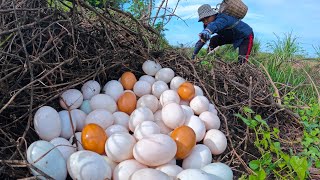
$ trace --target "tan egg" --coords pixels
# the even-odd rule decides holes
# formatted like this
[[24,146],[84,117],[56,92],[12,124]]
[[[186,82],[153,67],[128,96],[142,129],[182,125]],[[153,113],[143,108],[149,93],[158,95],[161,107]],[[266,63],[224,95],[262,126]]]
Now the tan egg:
[[129,180],[129,179],[132,174],[140,169],[148,168],[147,167],[147,166],[140,163],[137,160],[133,159],[129,159],[131,160],[127,160],[123,161],[116,166],[113,172],[113,180]]
[[169,88],[167,84],[168,83],[166,83],[162,81],[155,81],[157,82],[153,83],[152,88],[152,94],[158,98],[159,99],[161,95],[164,91],[168,90]]
[[182,100],[190,101],[195,95],[195,90],[193,84],[189,82],[185,82],[183,83],[179,86],[179,87],[177,91],[179,95]]
[[120,79],[120,83],[121,83],[125,90],[132,90],[134,86],[134,85],[137,81],[136,77],[135,76],[132,72],[126,72],[124,73],[123,73]]
[[135,128],[134,135],[134,136],[137,140],[141,140],[142,138],[150,136],[152,134],[159,134],[160,132],[160,128],[155,122],[151,121],[145,121],[141,123]]
[[106,129],[114,123],[114,117],[110,112],[105,109],[97,109],[88,114],[86,119],[85,122],[86,125],[92,123],[96,124],[100,126],[105,130]]
[[163,92],[160,97],[160,102],[162,106],[163,107],[170,103],[178,103],[179,105],[180,101],[180,98],[177,92],[173,90],[167,90]]
[[225,135],[220,131],[215,129],[208,130],[204,138],[203,143],[205,145],[210,149],[212,154],[214,155],[218,155],[224,152],[227,147],[227,139]]
[[115,112],[117,109],[117,105],[114,99],[110,96],[106,94],[99,94],[94,96],[93,96],[90,101],[90,106],[92,110],[101,109],[105,109],[107,110],[111,113]]
[[192,150],[190,155],[183,160],[182,167],[184,169],[200,169],[205,166],[211,163],[212,159],[212,155],[210,149],[206,146],[202,144],[197,144]]
[[133,88],[133,92],[139,97],[143,97],[142,96],[147,94],[151,94],[151,87],[150,83],[149,83],[146,81],[137,81],[134,86]]
[[127,113],[129,116],[136,108],[137,98],[135,94],[131,91],[125,91],[120,97],[117,102],[117,104],[119,111]]
[[157,81],[161,80],[159,81],[164,81],[165,83],[169,83],[174,77],[175,73],[174,72],[171,68],[163,68],[161,69],[156,73],[155,78]]
[[85,82],[81,88],[81,91],[83,95],[83,99],[85,100],[89,100],[95,95],[99,94],[101,90],[101,86],[100,85],[97,81],[93,80],[88,80],[90,81]]
[[194,115],[189,118],[189,119],[185,121],[185,125],[189,126],[190,127],[193,129],[196,135],[196,142],[199,142],[204,138],[206,131],[205,125],[203,121],[197,116]]
[[170,85],[170,89],[173,90],[177,90],[182,83],[186,82],[187,81],[183,78],[179,76],[176,76],[171,80]]
[[117,162],[121,162],[125,160],[132,159],[133,157],[133,147],[134,147],[136,143],[136,139],[131,135],[128,133],[117,133],[110,136],[105,144],[105,151],[107,155],[112,161]]
[[75,89],[70,89],[63,92],[60,97],[59,103],[62,108],[67,110],[69,107],[70,111],[71,109],[75,109],[80,107],[83,101],[83,96],[81,92],[79,90]]
[[202,112],[207,111],[208,111],[209,106],[209,102],[207,98],[204,96],[197,96],[193,98],[190,102],[190,106],[193,110],[196,115],[200,115]]
[[139,162],[148,166],[157,166],[168,163],[171,159],[173,159],[176,153],[177,149],[176,145],[174,141],[170,136],[162,134],[153,134],[138,141],[134,147],[133,150],[133,154],[135,159]]
[[129,128],[133,133],[135,129],[137,125],[138,125],[144,121],[154,121],[154,117],[152,112],[149,108],[145,107],[140,107],[133,111],[131,115],[130,116],[129,124]]
[[220,120],[218,116],[212,112],[206,111],[202,113],[199,116],[199,117],[204,123],[206,127],[206,130],[215,129],[219,129],[220,127]]
[[142,66],[142,70],[148,75],[153,76],[162,68],[160,64],[156,62],[151,60],[148,60],[144,62]]
[[159,100],[154,95],[146,94],[148,95],[143,95],[142,98],[141,96],[137,102],[137,108],[142,107],[146,107],[150,109],[153,113],[157,111],[158,109]]
[[171,103],[167,105],[162,109],[162,119],[165,125],[170,128],[173,129],[174,129],[184,124],[185,120],[185,116],[184,112],[182,108],[179,104],[175,103]]
[[144,81],[149,82],[151,86],[152,86],[155,81],[156,81],[154,77],[149,75],[144,75],[140,77],[139,80],[140,81]]
[[124,91],[124,89],[122,85],[119,81],[114,80],[110,80],[112,81],[107,82],[103,88],[104,93],[108,95],[114,99],[116,101],[117,101]]

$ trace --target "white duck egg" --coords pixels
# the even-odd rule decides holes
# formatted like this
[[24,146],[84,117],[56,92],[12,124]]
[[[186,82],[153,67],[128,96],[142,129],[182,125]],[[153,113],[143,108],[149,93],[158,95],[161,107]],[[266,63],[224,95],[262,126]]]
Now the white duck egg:
[[185,125],[186,125],[193,129],[196,135],[196,142],[200,142],[204,137],[206,132],[206,128],[204,123],[198,116],[192,115],[190,118],[185,121]]
[[155,122],[151,121],[145,121],[141,123],[135,128],[134,134],[135,138],[139,140],[152,134],[159,134],[160,132],[160,128]]
[[114,172],[115,168],[115,167],[119,164],[113,161],[108,157],[106,155],[102,155],[105,160],[106,160],[110,167],[111,168],[111,172]]
[[76,130],[76,123],[75,119],[72,118],[72,125],[70,119],[69,112],[65,110],[63,110],[59,112],[59,114],[61,122],[61,132],[60,137],[62,137],[68,139],[71,137]]
[[192,108],[186,105],[181,105],[181,106],[183,110],[185,115],[185,119],[187,120],[190,119],[191,116],[195,114],[194,113],[192,109],[190,109]]
[[[54,148],[54,145],[49,142],[41,140],[33,142],[28,148],[27,151],[27,161],[34,166],[54,179],[62,179],[60,180],[66,179],[67,175],[66,161],[58,149]],[[38,172],[31,168],[31,173],[41,179],[46,179],[45,177],[41,176]]]
[[207,111],[208,111],[209,106],[209,102],[207,98],[204,96],[195,96],[190,102],[190,106],[193,110],[196,115],[200,115],[202,112]]
[[161,69],[156,73],[155,78],[157,81],[164,81],[165,83],[169,83],[174,77],[175,73],[174,72],[171,68],[163,68]]
[[148,95],[144,95],[138,99],[137,104],[137,108],[142,107],[146,107],[150,109],[153,113],[157,111],[158,109],[159,100],[154,95],[146,94]]
[[175,142],[170,136],[162,134],[153,134],[138,141],[135,145],[133,149],[133,154],[135,159],[139,162],[148,166],[157,166],[168,163],[170,160],[174,158],[177,150],[177,147]]
[[86,125],[92,123],[96,124],[100,126],[104,129],[106,129],[114,123],[114,117],[110,112],[105,109],[97,109],[88,114],[85,121]]
[[218,113],[215,107],[216,106],[210,103],[209,106],[208,111],[213,113],[217,115]]
[[152,112],[149,108],[145,107],[140,107],[136,109],[135,109],[130,116],[129,124],[129,128],[133,133],[137,125],[144,121],[154,121],[154,116]]
[[206,146],[202,144],[197,144],[192,150],[189,156],[188,156],[183,160],[182,164],[182,168],[185,169],[200,169],[205,166],[212,162],[212,155],[210,149]]
[[220,162],[215,162],[217,163],[211,163],[203,167],[202,170],[210,174],[212,174],[220,178],[222,179],[220,180],[233,180],[233,173],[231,169],[228,165],[225,164]]
[[69,107],[70,111],[71,109],[75,109],[80,107],[83,101],[83,96],[81,92],[79,90],[75,89],[70,89],[63,92],[60,97],[59,103],[62,108],[67,110]]
[[154,117],[155,121],[154,122],[158,125],[160,129],[160,133],[163,134],[168,134],[173,130],[171,129],[165,125],[162,119],[162,110],[159,110],[154,113]]
[[123,126],[118,124],[115,124],[110,126],[104,131],[106,131],[107,137],[109,137],[113,134],[118,133],[129,133],[128,129],[127,128]]
[[107,82],[104,87],[103,89],[104,93],[108,95],[114,99],[116,101],[117,101],[124,91],[124,89],[122,85],[119,81],[114,80],[110,80],[112,81]]
[[92,110],[101,109],[105,109],[112,113],[116,111],[117,109],[117,105],[114,99],[110,96],[106,94],[100,94],[93,96],[90,101],[90,106]]
[[149,83],[151,84],[149,85],[154,85],[152,84],[156,81],[154,77],[149,75],[144,75],[140,77],[139,80],[140,81],[145,81]]
[[163,92],[160,97],[160,102],[162,106],[163,107],[170,103],[178,103],[179,105],[180,101],[180,98],[177,92],[173,90],[167,90]]
[[220,180],[219,178],[213,175],[209,174],[204,171],[200,169],[185,169],[178,174],[176,178],[180,180],[196,180],[194,179],[203,180]]
[[180,103],[178,104],[183,105],[189,106],[190,102],[191,101],[184,100],[180,100]]
[[99,94],[101,90],[101,86],[100,85],[97,81],[93,80],[88,80],[90,81],[85,82],[81,88],[81,91],[83,95],[83,99],[85,100],[89,100],[90,99],[95,95]]
[[151,60],[148,60],[144,62],[142,66],[142,70],[148,75],[153,76],[162,68],[160,64],[156,62]]
[[76,130],[78,131],[82,131],[82,130],[85,125],[85,120],[87,116],[87,114],[81,110],[77,109],[73,109],[72,111],[71,109],[71,116],[74,122],[75,120],[76,124]]
[[182,108],[179,104],[175,103],[171,103],[167,105],[162,109],[162,119],[165,125],[170,128],[173,129],[174,129],[184,124],[185,120],[185,116],[184,112]]
[[195,91],[195,96],[203,96],[204,95],[203,91],[199,86],[195,85],[194,85]]
[[129,128],[129,122],[130,116],[127,114],[123,112],[118,111],[113,113],[114,119],[114,124],[122,125],[123,126],[127,128],[128,130]]
[[84,100],[81,106],[80,105],[80,110],[81,110],[87,114],[89,114],[92,110],[90,104],[90,100]]
[[215,129],[219,129],[220,127],[220,120],[218,116],[212,112],[206,111],[202,113],[201,113],[199,117],[204,123],[206,128],[206,130]]
[[137,171],[131,175],[130,180],[139,180],[143,179],[162,180],[172,180],[168,175],[161,171],[156,169],[150,168],[145,168]]
[[172,177],[175,177],[182,171],[184,170],[179,166],[175,164],[163,164],[165,165],[158,166],[156,169],[161,171]]
[[54,138],[59,137],[62,128],[61,126],[61,122],[59,114],[55,109],[49,106],[44,106],[40,108],[39,108],[35,114],[34,119],[34,127],[36,132],[39,136],[42,139],[48,141],[52,140]]
[[183,78],[179,76],[176,76],[171,80],[170,85],[170,89],[173,90],[177,90],[182,83],[186,82],[187,81]]
[[105,146],[105,150],[107,155],[112,161],[117,162],[121,162],[128,159],[132,159],[133,157],[133,148],[136,143],[136,139],[131,135],[127,133],[118,133],[111,135],[107,140]]
[[166,83],[163,81],[155,81],[157,82],[153,83],[152,88],[152,94],[158,98],[159,99],[161,95],[164,91],[169,90],[169,88],[167,84],[168,83]]
[[214,155],[218,155],[224,152],[227,147],[227,139],[225,135],[220,131],[216,129],[212,129],[208,131],[207,132],[204,138],[203,143],[205,145],[210,149],[212,154]]
[[82,180],[93,179],[111,179],[112,175],[111,168],[105,159],[100,155],[94,152],[85,150],[84,150],[73,153],[69,158],[67,164],[68,172],[72,179]]
[[147,94],[151,94],[151,87],[150,83],[149,83],[146,81],[139,81],[141,80],[138,81],[134,84],[133,91],[138,97],[142,97],[142,96]]
[[68,159],[70,155],[74,153],[76,150],[71,144],[69,141],[63,138],[59,137],[53,139],[49,142],[51,143],[60,151],[66,162],[67,162]]
[[74,135],[71,136],[69,140],[70,143],[74,146],[76,151],[77,151],[76,147],[78,146],[78,150],[84,150],[84,149],[82,145],[81,136],[81,132],[76,132],[75,134],[75,138],[74,140]]
[[138,170],[142,169],[147,168],[147,166],[140,163],[134,159],[129,159],[131,160],[127,160],[123,161],[116,166],[113,172],[113,180],[129,180],[131,175]]

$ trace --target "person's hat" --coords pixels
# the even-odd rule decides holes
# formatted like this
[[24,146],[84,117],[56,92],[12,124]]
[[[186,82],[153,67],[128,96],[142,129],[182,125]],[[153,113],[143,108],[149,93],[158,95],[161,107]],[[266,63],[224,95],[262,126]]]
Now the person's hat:
[[208,17],[214,15],[216,15],[218,12],[212,8],[211,7],[209,4],[205,4],[203,5],[198,8],[198,12],[199,18],[198,22],[202,21],[203,18]]

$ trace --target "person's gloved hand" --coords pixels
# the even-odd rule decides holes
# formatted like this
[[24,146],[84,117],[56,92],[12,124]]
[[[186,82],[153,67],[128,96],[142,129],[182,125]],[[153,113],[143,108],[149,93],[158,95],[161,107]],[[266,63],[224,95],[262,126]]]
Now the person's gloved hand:
[[208,41],[210,39],[211,33],[208,31],[210,30],[204,29],[199,35],[201,39],[202,39],[206,41]]

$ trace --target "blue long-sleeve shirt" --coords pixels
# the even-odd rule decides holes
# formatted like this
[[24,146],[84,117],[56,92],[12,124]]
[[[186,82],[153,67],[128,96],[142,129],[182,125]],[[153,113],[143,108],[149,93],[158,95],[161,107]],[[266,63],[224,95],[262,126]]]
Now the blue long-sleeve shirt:
[[[253,31],[251,27],[247,24],[240,20],[234,17],[223,13],[219,13],[216,17],[216,19],[212,22],[207,25],[206,28],[210,30],[213,35],[215,33],[223,35],[226,31],[228,31],[232,30],[233,38],[232,36],[233,42],[234,49],[235,48],[239,47],[243,40],[250,35]],[[232,29],[227,29],[231,27],[234,26]]]

